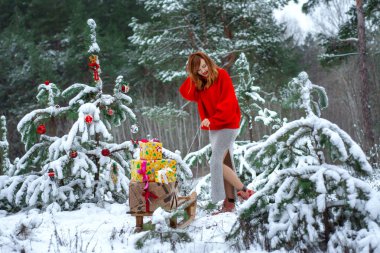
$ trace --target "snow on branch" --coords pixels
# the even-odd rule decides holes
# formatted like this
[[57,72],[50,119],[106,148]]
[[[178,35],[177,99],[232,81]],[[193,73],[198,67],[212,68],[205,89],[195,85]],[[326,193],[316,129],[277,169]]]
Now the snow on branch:
[[91,44],[88,51],[90,53],[99,53],[100,51],[100,49],[96,41],[96,30],[95,32],[96,27],[96,23],[93,19],[89,19],[88,18],[87,23],[90,28],[90,34]]

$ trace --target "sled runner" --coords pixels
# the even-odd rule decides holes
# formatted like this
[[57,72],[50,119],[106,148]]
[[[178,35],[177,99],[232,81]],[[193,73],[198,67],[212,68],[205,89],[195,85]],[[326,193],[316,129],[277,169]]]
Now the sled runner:
[[[187,196],[179,196],[177,200],[177,206],[176,208],[171,210],[171,212],[175,212],[177,211],[184,210],[185,214],[185,216],[182,220],[178,222],[177,217],[173,216],[175,217],[170,218],[169,223],[170,223],[170,227],[175,228],[180,228],[178,229],[186,228],[195,218],[196,210],[196,206],[197,194],[198,193],[194,192],[191,195]],[[130,212],[131,215],[136,217],[136,223],[135,232],[141,232],[143,228],[143,220],[144,216],[152,216],[153,212],[140,212],[142,213],[134,212]]]

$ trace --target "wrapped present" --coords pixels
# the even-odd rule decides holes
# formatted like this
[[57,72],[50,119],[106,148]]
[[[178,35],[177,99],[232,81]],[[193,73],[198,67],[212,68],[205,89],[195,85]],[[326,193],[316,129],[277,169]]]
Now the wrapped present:
[[131,179],[132,181],[141,182],[147,181],[151,182],[155,182],[155,172],[160,170],[164,168],[167,168],[176,169],[176,161],[171,159],[151,160],[139,160],[133,159],[135,160],[131,160]]
[[154,182],[149,182],[146,190],[144,190],[146,184],[144,183],[131,181],[129,185],[129,199],[130,213],[149,213],[153,212],[159,207],[163,208],[164,210],[169,211],[176,208],[178,203],[177,196],[177,184],[176,182],[165,184],[158,183]]
[[140,152],[140,159],[149,160],[158,160],[162,159],[162,143],[157,141],[150,141],[142,140],[139,142]]
[[175,182],[176,180],[176,168],[171,168],[167,167],[155,172],[155,182],[161,183],[165,183],[167,184],[171,182]]

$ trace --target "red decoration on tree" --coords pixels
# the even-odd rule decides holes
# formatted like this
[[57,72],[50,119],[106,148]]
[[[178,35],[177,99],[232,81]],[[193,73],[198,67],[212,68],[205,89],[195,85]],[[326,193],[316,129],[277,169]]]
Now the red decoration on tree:
[[45,82],[45,85],[49,85],[50,83],[49,79],[48,81],[47,79]]
[[85,118],[85,122],[88,124],[91,124],[93,120],[93,117],[91,115],[87,115]]
[[37,133],[40,134],[45,134],[46,133],[46,129],[45,125],[42,124],[38,126],[36,130]]
[[48,170],[48,175],[52,181],[53,179],[54,181],[55,174],[54,170],[51,168]]
[[127,93],[129,90],[130,89],[128,85],[121,85],[121,89],[123,93]]
[[99,80],[99,74],[98,70],[100,67],[100,66],[97,62],[97,57],[96,55],[92,55],[89,57],[90,63],[87,65],[91,68],[90,69],[94,71],[94,80],[97,81]]
[[102,155],[105,156],[109,156],[111,153],[109,149],[103,149],[101,152]]
[[72,158],[76,158],[78,154],[76,150],[72,150],[70,153],[70,157]]
[[114,113],[115,112],[111,109],[108,109],[107,112],[108,115],[112,116]]

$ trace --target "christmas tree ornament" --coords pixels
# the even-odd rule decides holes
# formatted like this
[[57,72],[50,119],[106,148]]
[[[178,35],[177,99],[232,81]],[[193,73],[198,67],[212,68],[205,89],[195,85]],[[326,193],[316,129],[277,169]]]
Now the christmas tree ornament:
[[48,81],[47,79],[45,82],[45,85],[49,85],[50,83],[49,79]]
[[87,65],[89,66],[92,71],[93,69],[94,75],[94,80],[97,81],[99,80],[99,74],[98,70],[100,67],[100,66],[97,62],[97,57],[96,55],[92,55],[89,57],[90,63]]
[[90,55],[89,58],[90,63],[96,63],[97,61],[97,55]]
[[128,92],[130,89],[128,85],[123,84],[122,86],[121,84],[121,91],[124,93],[128,93]]
[[110,173],[111,179],[114,185],[115,184],[116,184],[118,180],[118,168],[116,163],[113,163],[112,168]]
[[36,130],[37,133],[41,135],[41,134],[45,134],[46,133],[46,129],[45,125],[42,124],[38,126]]
[[133,124],[130,128],[131,133],[133,134],[137,133],[139,129],[138,130],[138,126],[134,124],[134,126]]
[[51,167],[48,171],[48,175],[51,180],[54,180],[55,176],[55,173],[53,169]]
[[102,155],[105,156],[110,156],[111,153],[109,149],[103,149],[101,152]]
[[76,150],[72,150],[70,153],[70,157],[74,159],[75,158],[76,158],[78,154]]
[[86,117],[85,115],[85,121],[87,124],[91,124],[93,120],[93,117],[91,115],[87,115]]
[[111,116],[115,113],[114,112],[111,108],[107,110],[107,114]]

